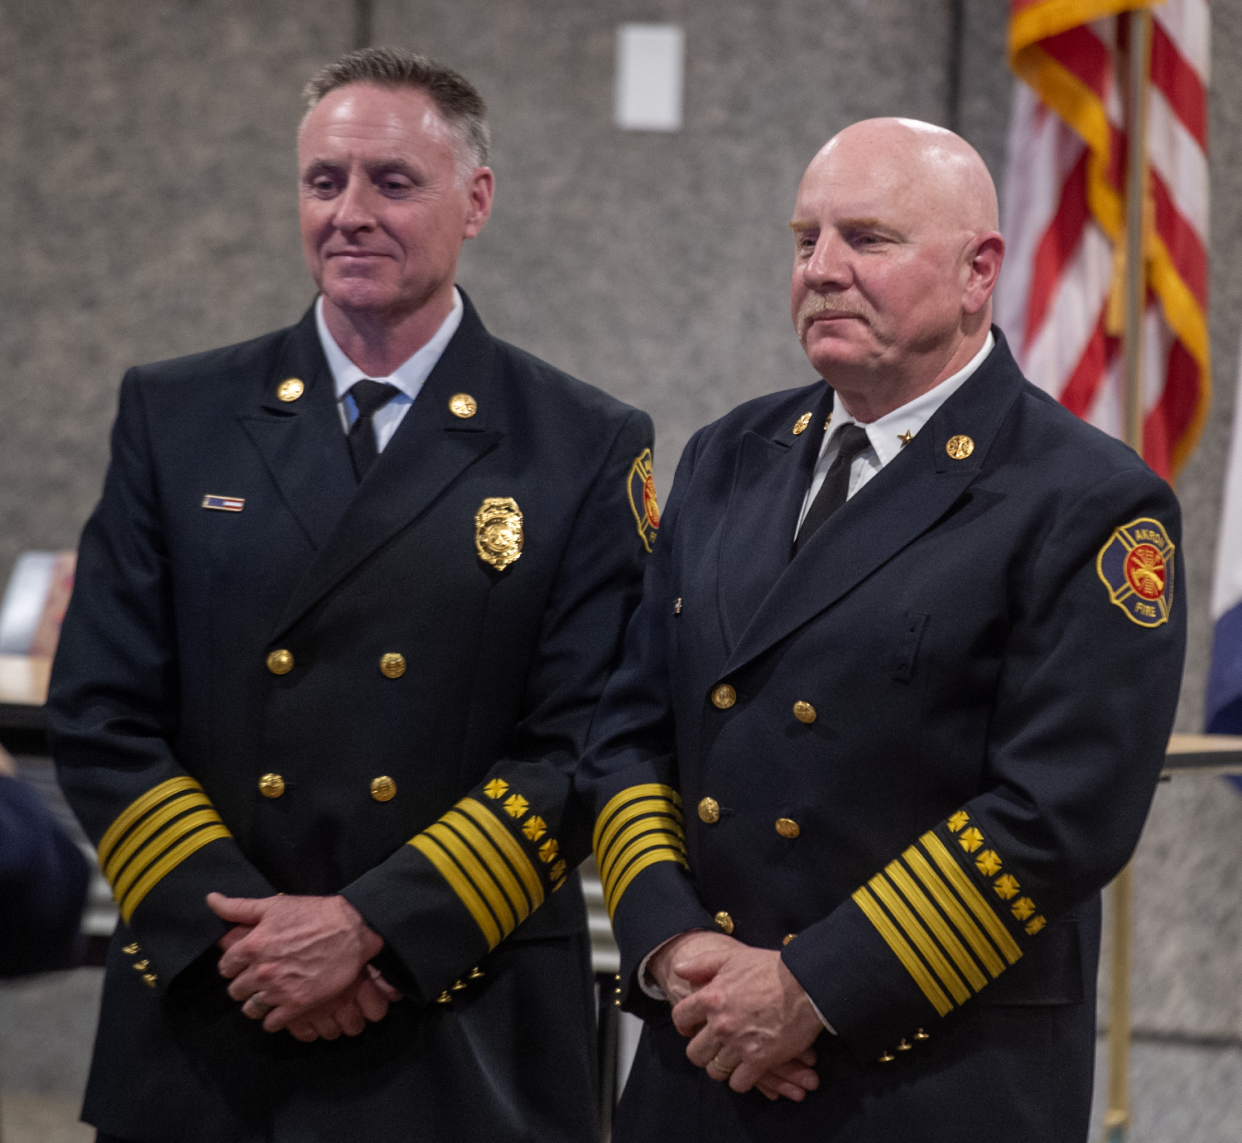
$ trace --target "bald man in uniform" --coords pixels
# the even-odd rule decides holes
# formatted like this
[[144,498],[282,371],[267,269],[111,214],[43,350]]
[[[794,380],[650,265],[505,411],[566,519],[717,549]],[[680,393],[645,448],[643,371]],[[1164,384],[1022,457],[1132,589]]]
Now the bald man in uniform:
[[595,850],[622,954],[621,1003],[647,1021],[616,1124],[617,1140],[1085,1140],[1091,1101],[1100,890],[1130,857],[1149,807],[1176,705],[1184,644],[1177,499],[1132,451],[1076,418],[1022,378],[990,310],[1004,252],[993,184],[979,156],[958,136],[924,123],[883,118],[855,124],[830,141],[808,166],[794,205],[791,317],[819,381],[749,402],[696,434],[684,452],[619,670],[607,687],[578,784],[595,809]]

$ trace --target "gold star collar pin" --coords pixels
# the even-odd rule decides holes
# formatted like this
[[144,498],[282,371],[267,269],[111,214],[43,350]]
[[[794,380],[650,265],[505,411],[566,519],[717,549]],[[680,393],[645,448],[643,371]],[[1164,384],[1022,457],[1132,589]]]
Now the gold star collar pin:
[[913,438],[913,434],[908,430],[898,435],[900,441],[903,449]]

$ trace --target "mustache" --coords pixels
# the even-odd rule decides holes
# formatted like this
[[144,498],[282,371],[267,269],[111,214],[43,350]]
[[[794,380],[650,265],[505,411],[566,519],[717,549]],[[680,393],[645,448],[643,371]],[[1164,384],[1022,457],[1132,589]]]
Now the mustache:
[[814,319],[823,314],[830,314],[857,317],[868,323],[870,314],[856,304],[836,296],[812,293],[808,295],[797,312],[797,328],[800,336],[804,335]]

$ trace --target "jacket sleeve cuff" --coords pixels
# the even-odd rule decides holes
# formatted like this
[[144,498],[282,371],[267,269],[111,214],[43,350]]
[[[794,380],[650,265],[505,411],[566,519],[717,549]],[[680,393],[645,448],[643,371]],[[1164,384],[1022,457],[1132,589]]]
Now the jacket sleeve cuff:
[[[412,982],[423,1001],[436,999],[461,982],[462,976],[543,907],[540,920],[551,917],[545,904],[572,877],[573,867],[585,854],[585,836],[565,808],[570,780],[551,767],[508,762],[493,769],[488,779],[382,864],[341,891],[404,966],[406,991]],[[567,905],[550,912],[570,916],[573,929],[581,928],[581,917]],[[378,968],[403,978],[388,955]]]
[[133,937],[125,945],[134,967],[150,987],[167,990],[185,969],[205,954],[232,926],[211,912],[204,899],[213,890],[229,896],[260,898],[274,895],[274,889],[246,859],[198,782],[183,774],[150,788],[118,815],[101,837],[98,847],[98,862],[117,902],[121,920]]
[[928,1035],[925,1029],[965,1004],[1016,963],[1048,924],[1036,901],[1041,896],[1024,873],[1011,867],[974,816],[963,809],[921,838],[853,893],[852,897],[786,947],[781,954],[787,966],[848,1046],[863,1059],[879,1058],[911,1036]]

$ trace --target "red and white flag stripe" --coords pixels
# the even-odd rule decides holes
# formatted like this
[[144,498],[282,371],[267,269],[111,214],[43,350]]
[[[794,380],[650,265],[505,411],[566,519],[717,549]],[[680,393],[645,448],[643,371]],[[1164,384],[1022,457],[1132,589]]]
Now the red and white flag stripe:
[[[1125,146],[1123,110],[1117,63],[1123,24],[1114,14],[1087,20],[1112,4],[1098,0],[1014,0],[1014,31],[1024,19],[1028,39],[1012,38],[1019,74],[1011,123],[1002,226],[1009,247],[996,302],[996,317],[1027,376],[1079,415],[1114,435],[1123,435],[1123,408],[1117,302],[1109,299],[1121,283],[1117,260]],[[1145,456],[1153,468],[1170,478],[1193,449],[1211,398],[1207,334],[1207,245],[1208,209],[1206,95],[1208,78],[1209,14],[1206,0],[1171,0],[1153,11],[1148,151],[1149,167],[1148,303],[1144,320]],[[1047,17],[1053,34],[1031,38],[1031,17]],[[1077,24],[1064,16],[1076,7],[1084,20]]]

